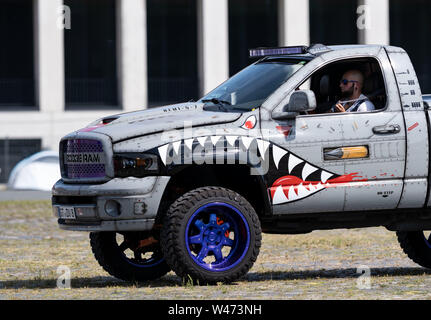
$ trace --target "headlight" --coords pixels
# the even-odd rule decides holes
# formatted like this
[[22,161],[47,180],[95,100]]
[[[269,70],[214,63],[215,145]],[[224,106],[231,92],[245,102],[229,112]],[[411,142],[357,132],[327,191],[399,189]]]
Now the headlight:
[[159,173],[158,156],[153,154],[131,153],[125,154],[114,154],[114,162],[115,176],[118,177],[140,177],[157,174]]

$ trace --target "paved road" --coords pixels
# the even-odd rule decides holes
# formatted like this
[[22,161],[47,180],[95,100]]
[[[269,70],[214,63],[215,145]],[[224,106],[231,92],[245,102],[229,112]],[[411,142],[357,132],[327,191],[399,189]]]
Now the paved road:
[[49,191],[26,191],[4,190],[0,190],[0,201],[9,201],[30,200],[47,200],[51,199],[51,192]]

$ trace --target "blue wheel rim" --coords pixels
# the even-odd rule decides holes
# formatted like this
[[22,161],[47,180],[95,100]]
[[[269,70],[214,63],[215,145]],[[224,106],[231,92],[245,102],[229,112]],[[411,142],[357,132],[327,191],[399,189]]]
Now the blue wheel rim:
[[125,251],[130,248],[126,246],[122,249],[122,244],[118,246],[122,259],[126,261],[129,264],[139,268],[152,268],[157,266],[163,262],[164,262],[164,259],[160,249],[156,250],[149,250],[148,252],[152,253],[150,257],[148,258],[142,258],[141,255],[143,253],[136,253],[132,250],[135,254],[135,258],[130,258],[126,255]]
[[[185,242],[188,253],[197,265],[209,271],[220,272],[231,269],[238,265],[244,258],[249,248],[250,242],[250,232],[248,224],[243,214],[235,207],[229,204],[221,202],[213,202],[202,206],[195,211],[188,221],[185,232]],[[222,250],[227,247],[227,250]],[[207,260],[214,260],[210,262]]]
[[157,254],[153,252],[153,256],[151,258],[147,259],[141,263],[134,262],[134,260],[129,258],[125,255],[122,252],[122,256],[125,261],[126,259],[126,262],[136,267],[141,268],[151,268],[155,267],[160,264],[164,261],[163,257],[153,257]]

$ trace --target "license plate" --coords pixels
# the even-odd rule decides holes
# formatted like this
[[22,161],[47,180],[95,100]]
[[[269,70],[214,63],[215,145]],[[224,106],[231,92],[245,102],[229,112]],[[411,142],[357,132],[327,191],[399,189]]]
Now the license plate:
[[58,210],[59,218],[64,219],[76,219],[75,211],[74,207],[59,207]]

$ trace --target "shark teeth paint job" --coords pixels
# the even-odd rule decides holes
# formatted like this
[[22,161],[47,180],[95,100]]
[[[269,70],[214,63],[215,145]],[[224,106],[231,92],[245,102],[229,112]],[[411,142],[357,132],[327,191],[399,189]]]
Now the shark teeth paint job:
[[[166,165],[167,156],[171,145],[178,156],[181,143],[183,140],[189,150],[192,150],[195,139],[203,147],[209,137],[214,147],[219,141],[224,139],[230,147],[234,147],[237,140],[248,150],[252,142],[256,139],[260,156],[264,161],[267,150],[271,147],[273,163],[278,171],[283,158],[287,164],[287,170],[283,171],[288,173],[275,181],[269,189],[273,205],[286,203],[306,198],[326,188],[340,186],[340,184],[352,182],[358,173],[353,173],[341,176],[313,165],[290,152],[268,141],[257,138],[246,136],[241,136],[222,135],[218,136],[206,136],[177,141],[173,143],[162,145],[158,149],[161,160]],[[319,181],[314,180],[312,181],[306,180],[310,177],[315,179],[320,177]],[[367,181],[365,180],[354,180],[355,181]]]
[[278,170],[279,166],[279,163],[282,157],[288,153],[287,151],[275,145],[273,145],[272,148],[274,162]]
[[249,148],[249,147],[255,138],[251,137],[243,136],[241,137],[240,137],[242,142],[246,149],[247,151]]
[[179,150],[181,143],[181,141],[176,141],[178,142],[173,143],[173,147],[176,154],[179,154]]
[[326,182],[333,174],[330,173],[322,170],[321,175],[321,180],[323,183],[327,183]]
[[198,137],[197,139],[200,145],[203,146],[205,145],[205,141],[207,140],[207,136],[203,136],[205,137]]
[[258,147],[260,154],[263,160],[264,158],[265,160],[265,155],[266,151],[268,148],[270,144],[269,142],[259,139],[257,139]]
[[295,167],[299,164],[303,163],[305,161],[297,157],[291,153],[289,154],[288,167],[288,172],[291,173]]
[[[190,139],[188,139],[184,140],[185,145],[190,149],[188,150],[192,150],[192,147],[194,139],[192,138]],[[166,153],[162,159],[165,164],[166,159]]]
[[[163,145],[158,148],[159,155],[163,163],[166,164],[167,155],[171,145],[176,153],[178,155],[182,141],[186,147],[190,150],[192,150],[194,141],[198,141],[202,148],[209,137],[214,147],[223,137],[231,147],[234,147],[237,140],[241,140],[240,141],[247,151],[254,140],[257,140],[259,151],[263,158],[266,151],[271,144],[266,141],[252,137],[246,136],[236,136],[228,135],[224,136],[218,135],[220,136],[205,136],[183,140],[181,140]],[[288,152],[280,148],[279,149],[286,153]]]
[[302,171],[302,179],[305,180],[306,180],[309,175],[319,169],[307,163],[305,163],[305,164]]
[[235,144],[236,139],[237,141],[238,136],[226,136],[226,139],[231,146],[234,146]]

